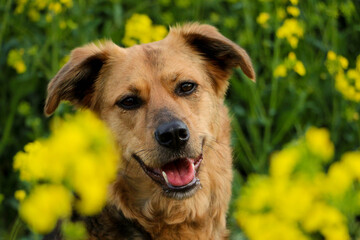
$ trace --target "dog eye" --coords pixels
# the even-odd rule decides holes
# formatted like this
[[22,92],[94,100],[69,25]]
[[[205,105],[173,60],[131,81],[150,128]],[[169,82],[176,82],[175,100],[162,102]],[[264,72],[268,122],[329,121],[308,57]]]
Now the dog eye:
[[117,102],[116,103],[117,106],[124,109],[129,110],[137,109],[138,108],[142,105],[142,101],[139,97],[135,96],[128,96],[122,99]]
[[184,83],[180,83],[176,89],[176,93],[180,96],[184,96],[189,95],[196,89],[197,85],[196,83],[190,82],[182,82]]

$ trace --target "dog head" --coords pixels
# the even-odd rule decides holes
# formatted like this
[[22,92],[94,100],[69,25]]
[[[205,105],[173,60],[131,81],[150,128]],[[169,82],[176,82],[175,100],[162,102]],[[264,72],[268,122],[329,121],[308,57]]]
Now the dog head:
[[132,180],[133,184],[146,185],[154,191],[160,191],[167,196],[180,199],[192,196],[196,191],[202,180],[199,176],[202,162],[211,161],[206,158],[206,149],[211,141],[215,141],[221,129],[220,122],[224,98],[232,68],[240,67],[247,76],[254,80],[255,74],[249,57],[245,51],[219,33],[215,28],[208,25],[191,24],[171,29],[167,37],[159,42],[139,45],[124,49],[111,42],[105,42],[97,45],[92,44],[73,50],[69,61],[57,74],[48,85],[48,95],[44,111],[48,115],[53,113],[61,100],[67,100],[79,107],[91,109],[105,121],[113,132],[122,151],[124,163],[120,170],[122,176]]

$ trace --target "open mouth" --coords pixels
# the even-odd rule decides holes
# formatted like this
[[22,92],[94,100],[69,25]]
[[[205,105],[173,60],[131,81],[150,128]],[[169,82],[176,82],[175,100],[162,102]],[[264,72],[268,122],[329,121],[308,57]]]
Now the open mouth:
[[166,193],[173,192],[186,192],[191,190],[200,185],[200,181],[197,177],[198,171],[203,158],[201,153],[197,158],[187,158],[189,157],[175,159],[159,168],[152,168],[148,166],[142,161],[140,157],[135,154],[132,156],[137,160],[144,171],[149,177],[157,183],[164,189]]

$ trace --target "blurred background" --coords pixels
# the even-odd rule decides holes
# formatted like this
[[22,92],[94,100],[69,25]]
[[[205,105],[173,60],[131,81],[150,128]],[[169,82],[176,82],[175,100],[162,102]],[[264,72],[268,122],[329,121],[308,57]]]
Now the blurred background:
[[[255,84],[244,76],[240,70],[234,70],[226,100],[233,120],[234,173],[233,198],[228,217],[228,223],[232,233],[232,239],[248,239],[240,228],[234,214],[237,208],[236,203],[242,188],[252,174],[268,174],[271,154],[295,139],[301,138],[311,126],[326,128],[334,146],[334,155],[323,169],[325,173],[332,162],[338,161],[345,152],[359,150],[360,142],[360,56],[360,0],[301,0],[157,0],[0,0],[0,239],[8,239],[18,215],[19,204],[14,195],[15,191],[24,187],[13,168],[13,156],[29,142],[49,135],[49,120],[43,115],[43,109],[47,84],[66,61],[70,52],[74,48],[96,40],[111,39],[118,45],[125,47],[135,44],[158,40],[165,36],[169,26],[181,23],[196,21],[216,26],[222,34],[246,49],[252,60],[257,74],[257,80]],[[24,226],[17,235],[19,239],[35,239],[40,236],[33,234]],[[355,220],[349,228],[351,239],[359,238],[359,224]],[[63,103],[56,114],[72,111],[70,106]],[[325,239],[320,235],[314,234],[313,239]]]

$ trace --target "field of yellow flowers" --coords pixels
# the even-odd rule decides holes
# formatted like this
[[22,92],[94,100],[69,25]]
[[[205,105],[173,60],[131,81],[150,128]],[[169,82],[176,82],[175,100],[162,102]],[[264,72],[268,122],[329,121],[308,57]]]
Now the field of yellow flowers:
[[[337,240],[360,239],[360,4],[358,0],[158,0],[0,0],[0,239],[41,239],[41,234],[53,228],[58,218],[68,219],[73,205],[83,215],[95,214],[104,205],[105,187],[114,176],[117,158],[108,132],[92,114],[86,111],[70,116],[73,110],[68,104],[62,104],[51,121],[43,116],[43,108],[47,83],[67,60],[71,49],[95,40],[110,39],[123,47],[160,40],[167,34],[168,26],[191,21],[198,21],[216,26],[220,32],[247,50],[253,61],[257,75],[257,83],[253,83],[239,70],[234,71],[226,100],[232,115],[234,158],[234,173],[233,196],[228,217],[231,239],[268,240]],[[69,239],[82,239],[85,235],[83,226],[64,221],[63,233]],[[95,171],[103,180],[93,184],[91,189],[80,179],[89,178]],[[109,159],[101,168],[96,160],[99,157]],[[62,199],[61,204],[47,204],[47,210],[42,202],[53,203],[55,199]],[[65,144],[69,145],[67,154],[58,149]],[[65,156],[73,156],[74,161]],[[39,211],[44,213],[40,219]]]

